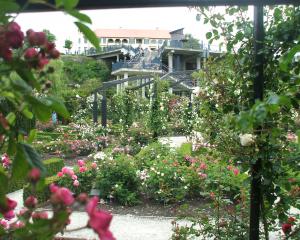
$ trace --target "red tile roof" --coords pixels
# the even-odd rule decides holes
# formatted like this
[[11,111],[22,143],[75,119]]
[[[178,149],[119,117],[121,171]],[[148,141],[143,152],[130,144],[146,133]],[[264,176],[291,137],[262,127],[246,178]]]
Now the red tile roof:
[[96,29],[95,32],[98,37],[113,38],[144,38],[163,39],[169,39],[171,38],[170,34],[168,30],[158,30],[134,29]]

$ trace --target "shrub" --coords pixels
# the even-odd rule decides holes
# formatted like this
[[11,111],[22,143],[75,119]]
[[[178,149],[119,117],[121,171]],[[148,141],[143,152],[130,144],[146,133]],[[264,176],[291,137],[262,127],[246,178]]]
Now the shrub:
[[152,161],[157,160],[161,160],[170,153],[171,149],[166,145],[162,144],[158,142],[153,142],[144,148],[135,156],[135,160],[137,165],[140,169],[144,169],[145,167],[149,167],[152,165]]
[[201,192],[201,187],[204,181],[200,178],[196,168],[191,166],[184,164],[178,155],[174,154],[170,154],[162,160],[156,160],[152,162],[152,166],[150,167],[143,183],[144,190],[149,198],[154,199],[159,202],[168,203],[176,202],[185,200],[190,197],[199,196]]
[[75,195],[79,195],[81,193],[85,193],[89,194],[93,186],[96,176],[96,170],[89,167],[86,171],[82,172],[79,171],[78,167],[75,167],[74,170],[76,176],[79,183],[79,186],[74,186],[74,181],[70,176],[66,175],[62,177],[57,181],[57,185],[69,188]]
[[134,164],[131,158],[126,155],[121,154],[114,159],[108,159],[102,162],[96,179],[95,187],[100,190],[100,197],[107,199],[112,198],[117,202],[123,205],[133,205],[138,203],[139,195],[139,189],[140,183],[138,178],[136,174],[137,169]]

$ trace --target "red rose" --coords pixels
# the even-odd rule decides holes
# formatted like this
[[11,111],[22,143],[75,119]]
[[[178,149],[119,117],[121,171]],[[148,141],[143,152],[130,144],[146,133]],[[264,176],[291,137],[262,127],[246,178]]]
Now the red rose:
[[35,48],[29,48],[25,51],[24,55],[25,59],[32,59],[37,57],[38,53]]
[[284,223],[283,225],[282,223],[282,230],[284,233],[285,234],[289,233],[291,231],[292,225],[288,223]]
[[41,46],[45,44],[46,42],[46,34],[43,32],[34,32],[33,30],[29,30],[28,32],[27,30],[29,44],[32,46]]

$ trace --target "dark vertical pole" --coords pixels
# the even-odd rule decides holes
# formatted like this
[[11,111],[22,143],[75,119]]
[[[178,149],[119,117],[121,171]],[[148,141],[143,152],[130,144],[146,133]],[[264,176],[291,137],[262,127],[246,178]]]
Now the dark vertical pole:
[[101,109],[101,117],[102,115],[101,121],[102,127],[106,127],[107,125],[107,103],[106,92],[105,89],[102,93]]
[[[263,10],[263,6],[262,4],[254,6],[254,75],[254,100],[263,100],[264,84],[264,62],[263,49],[264,33]],[[260,156],[251,168],[251,192],[250,201],[251,199],[250,208],[250,225],[249,240],[258,240],[259,238],[260,209],[261,203],[261,179],[262,163],[262,159]],[[261,132],[261,128],[257,128],[258,136]],[[262,152],[261,145],[258,151]]]
[[98,122],[98,107],[97,96],[97,92],[94,92],[94,96],[93,109],[93,122],[96,123]]

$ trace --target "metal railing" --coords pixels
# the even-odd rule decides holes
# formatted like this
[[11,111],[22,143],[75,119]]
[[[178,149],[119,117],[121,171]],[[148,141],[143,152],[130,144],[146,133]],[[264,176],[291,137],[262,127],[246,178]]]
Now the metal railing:
[[112,64],[112,71],[114,71],[118,70],[122,68],[134,69],[141,70],[161,70],[161,66],[160,63],[152,63],[154,62],[148,63],[143,62],[145,61],[139,62],[121,61]]

